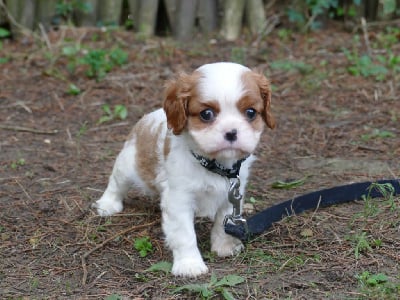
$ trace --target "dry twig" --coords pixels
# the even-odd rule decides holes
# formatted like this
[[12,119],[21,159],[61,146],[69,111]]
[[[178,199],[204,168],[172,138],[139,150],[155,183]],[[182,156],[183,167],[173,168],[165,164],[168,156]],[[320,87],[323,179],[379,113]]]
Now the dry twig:
[[0,129],[15,131],[28,132],[38,134],[54,134],[58,133],[58,130],[44,130],[31,128],[19,126],[7,125],[1,125],[0,123]]

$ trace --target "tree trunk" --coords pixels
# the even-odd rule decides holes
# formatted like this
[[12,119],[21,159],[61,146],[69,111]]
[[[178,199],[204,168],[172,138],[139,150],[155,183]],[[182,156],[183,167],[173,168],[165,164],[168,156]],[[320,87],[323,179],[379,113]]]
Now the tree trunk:
[[256,35],[261,33],[264,28],[266,24],[266,17],[263,2],[262,0],[247,0],[246,3],[245,11],[246,15],[246,20],[252,34]]
[[87,12],[77,11],[74,14],[74,18],[78,26],[95,26],[97,21],[98,0],[85,0],[86,3],[90,5],[91,9],[91,10]]
[[178,4],[177,0],[164,0],[165,5],[168,17],[169,23],[171,27],[172,32],[175,36],[176,31],[177,23],[176,25],[177,10]]
[[245,0],[226,0],[224,3],[224,14],[222,24],[222,34],[226,40],[231,41],[236,40],[239,36],[241,31],[242,25],[243,13],[245,4]]
[[365,0],[366,4],[365,3],[366,10],[365,15],[366,13],[366,18],[369,20],[375,20],[377,14],[376,14],[378,6],[378,0]]
[[[194,33],[194,28],[196,16],[197,0],[181,0],[177,3],[179,4],[177,14],[177,24],[176,28],[175,35],[179,40],[186,40],[192,37]],[[204,0],[199,0],[202,1]]]
[[140,0],[128,0],[128,4],[129,8],[130,18],[131,18],[133,22],[133,26],[135,30],[138,30],[139,25],[140,9]]
[[216,30],[217,26],[217,4],[216,0],[200,0],[198,4],[198,9],[199,25],[203,33],[210,33]]
[[138,32],[145,36],[150,36],[154,35],[155,31],[157,18],[158,6],[159,1],[157,0],[148,0],[144,1],[140,1],[140,14],[139,19]]
[[36,22],[35,26],[37,26],[40,22],[44,27],[45,29],[49,29],[51,25],[56,12],[56,1],[50,0],[37,0],[36,3]]
[[98,0],[98,13],[99,19],[102,23],[102,24],[106,26],[113,25],[118,26],[119,24],[121,14],[122,6],[122,0]]
[[[9,13],[14,19],[17,23],[30,30],[32,30],[34,26],[35,16],[35,8],[36,0],[26,0],[28,1],[20,0],[15,0],[13,1],[7,1],[6,5]],[[11,31],[17,35],[18,29],[11,21]]]

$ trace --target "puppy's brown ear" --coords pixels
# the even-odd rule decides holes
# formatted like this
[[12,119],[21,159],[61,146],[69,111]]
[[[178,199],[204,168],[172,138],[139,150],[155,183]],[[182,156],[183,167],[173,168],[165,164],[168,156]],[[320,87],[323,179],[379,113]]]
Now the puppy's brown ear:
[[187,112],[188,103],[192,96],[195,86],[195,82],[194,75],[189,75],[184,73],[180,73],[176,79],[171,80],[167,82],[165,89],[165,96],[163,106],[165,112],[167,117],[168,128],[171,129],[174,134],[177,135],[181,134],[185,127],[187,123],[188,111]]
[[260,73],[254,72],[255,76],[255,79],[260,91],[261,96],[264,102],[264,106],[263,117],[265,122],[269,128],[274,129],[276,125],[275,119],[271,113],[271,92],[270,83],[268,79],[262,74]]

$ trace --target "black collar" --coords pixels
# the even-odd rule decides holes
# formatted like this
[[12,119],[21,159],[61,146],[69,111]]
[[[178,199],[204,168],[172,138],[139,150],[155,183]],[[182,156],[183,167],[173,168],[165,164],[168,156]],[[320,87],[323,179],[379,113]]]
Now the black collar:
[[239,174],[241,166],[241,164],[250,156],[247,156],[239,160],[233,164],[232,168],[227,168],[214,159],[210,159],[200,155],[192,151],[191,151],[193,155],[199,162],[199,163],[209,171],[230,179],[232,178],[236,178]]

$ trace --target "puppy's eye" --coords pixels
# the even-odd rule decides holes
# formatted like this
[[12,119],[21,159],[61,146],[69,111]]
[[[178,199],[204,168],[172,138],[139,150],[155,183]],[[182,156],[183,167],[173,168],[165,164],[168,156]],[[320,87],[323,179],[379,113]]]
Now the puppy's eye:
[[249,121],[253,121],[256,117],[257,116],[257,112],[256,110],[252,108],[248,108],[247,110],[246,108],[245,114],[247,118]]
[[202,121],[207,122],[213,122],[216,117],[216,113],[210,108],[209,108],[200,112],[200,117]]

